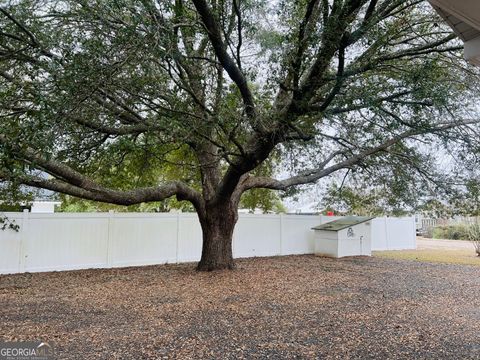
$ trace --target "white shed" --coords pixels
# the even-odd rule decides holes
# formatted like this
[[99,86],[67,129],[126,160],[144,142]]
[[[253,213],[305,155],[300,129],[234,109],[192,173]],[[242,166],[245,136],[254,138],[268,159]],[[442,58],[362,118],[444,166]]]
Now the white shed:
[[349,216],[344,218],[326,223],[313,228],[315,231],[315,254],[319,256],[325,256],[337,258],[349,256],[371,256],[371,221],[374,217],[369,217]]

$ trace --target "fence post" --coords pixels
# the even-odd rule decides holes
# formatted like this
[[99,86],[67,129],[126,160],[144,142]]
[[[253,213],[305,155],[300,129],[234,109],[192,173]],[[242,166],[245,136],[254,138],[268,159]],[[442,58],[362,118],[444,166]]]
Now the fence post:
[[386,250],[390,250],[389,243],[389,239],[388,222],[388,217],[386,216],[384,217],[385,227],[385,238]]
[[180,232],[180,221],[181,221],[180,217],[180,213],[177,213],[177,221],[176,238],[176,262],[178,265],[179,261],[179,250]]
[[283,251],[284,233],[284,215],[282,214],[280,214],[280,241],[279,248],[280,250],[279,255],[283,255]]
[[26,257],[28,257],[28,254],[26,254],[26,248],[25,250],[26,243],[28,239],[26,238],[30,235],[28,230],[29,226],[29,210],[24,208],[23,212],[22,221],[22,225],[20,229],[21,233],[19,247],[19,256],[18,271],[19,273],[23,273],[25,272],[26,264]]
[[113,253],[112,255],[113,247],[113,243],[112,245],[113,239],[113,224],[112,226],[114,214],[114,210],[109,210],[108,214],[108,218],[107,227],[108,227],[107,232],[107,267],[110,268],[113,266]]
[[417,242],[416,238],[417,232],[416,221],[415,216],[412,217],[413,227],[413,239],[414,243],[413,244],[413,248],[416,249],[417,247]]

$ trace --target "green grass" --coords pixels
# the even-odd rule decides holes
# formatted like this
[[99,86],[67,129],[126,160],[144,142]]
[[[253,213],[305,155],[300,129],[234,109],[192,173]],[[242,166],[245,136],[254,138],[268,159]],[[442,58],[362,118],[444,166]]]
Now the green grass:
[[480,266],[480,257],[476,256],[473,246],[471,250],[450,250],[438,249],[416,250],[386,251],[380,251],[374,252],[373,256],[384,258],[404,260],[410,260],[422,262],[428,262],[465,265],[475,265]]

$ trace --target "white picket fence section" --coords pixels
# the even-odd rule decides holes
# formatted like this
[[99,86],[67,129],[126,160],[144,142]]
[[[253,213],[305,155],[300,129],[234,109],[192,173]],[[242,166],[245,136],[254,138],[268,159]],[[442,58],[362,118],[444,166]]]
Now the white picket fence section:
[[[11,230],[0,231],[0,274],[133,266],[198,261],[201,254],[201,228],[196,214],[108,213],[71,213],[37,214],[26,212],[5,214],[10,220],[14,220],[20,227],[19,233]],[[309,254],[314,252],[314,234],[311,227],[336,219],[332,217],[304,215],[254,215],[240,214],[234,233],[233,246],[234,258],[246,257]],[[376,218],[372,224],[372,242],[374,250],[416,248],[414,218]]]

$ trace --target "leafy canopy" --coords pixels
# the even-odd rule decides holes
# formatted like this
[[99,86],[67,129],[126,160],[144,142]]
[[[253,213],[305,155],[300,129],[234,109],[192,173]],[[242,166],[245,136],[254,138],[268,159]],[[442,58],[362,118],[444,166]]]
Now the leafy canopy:
[[[122,205],[159,202],[176,195],[177,201],[188,200],[201,215],[210,207],[229,201],[237,207],[243,193],[249,206],[276,201],[265,189],[288,191],[336,173],[356,172],[373,179],[409,177],[411,171],[430,182],[442,184],[442,175],[435,166],[435,155],[459,147],[468,152],[478,151],[476,105],[478,98],[478,73],[460,60],[461,45],[424,1],[384,0],[266,1],[144,0],[140,1],[24,0],[7,2],[0,10],[0,179],[6,186],[18,189],[22,184],[51,190],[79,198]],[[393,181],[391,186],[404,186],[409,182]]]

